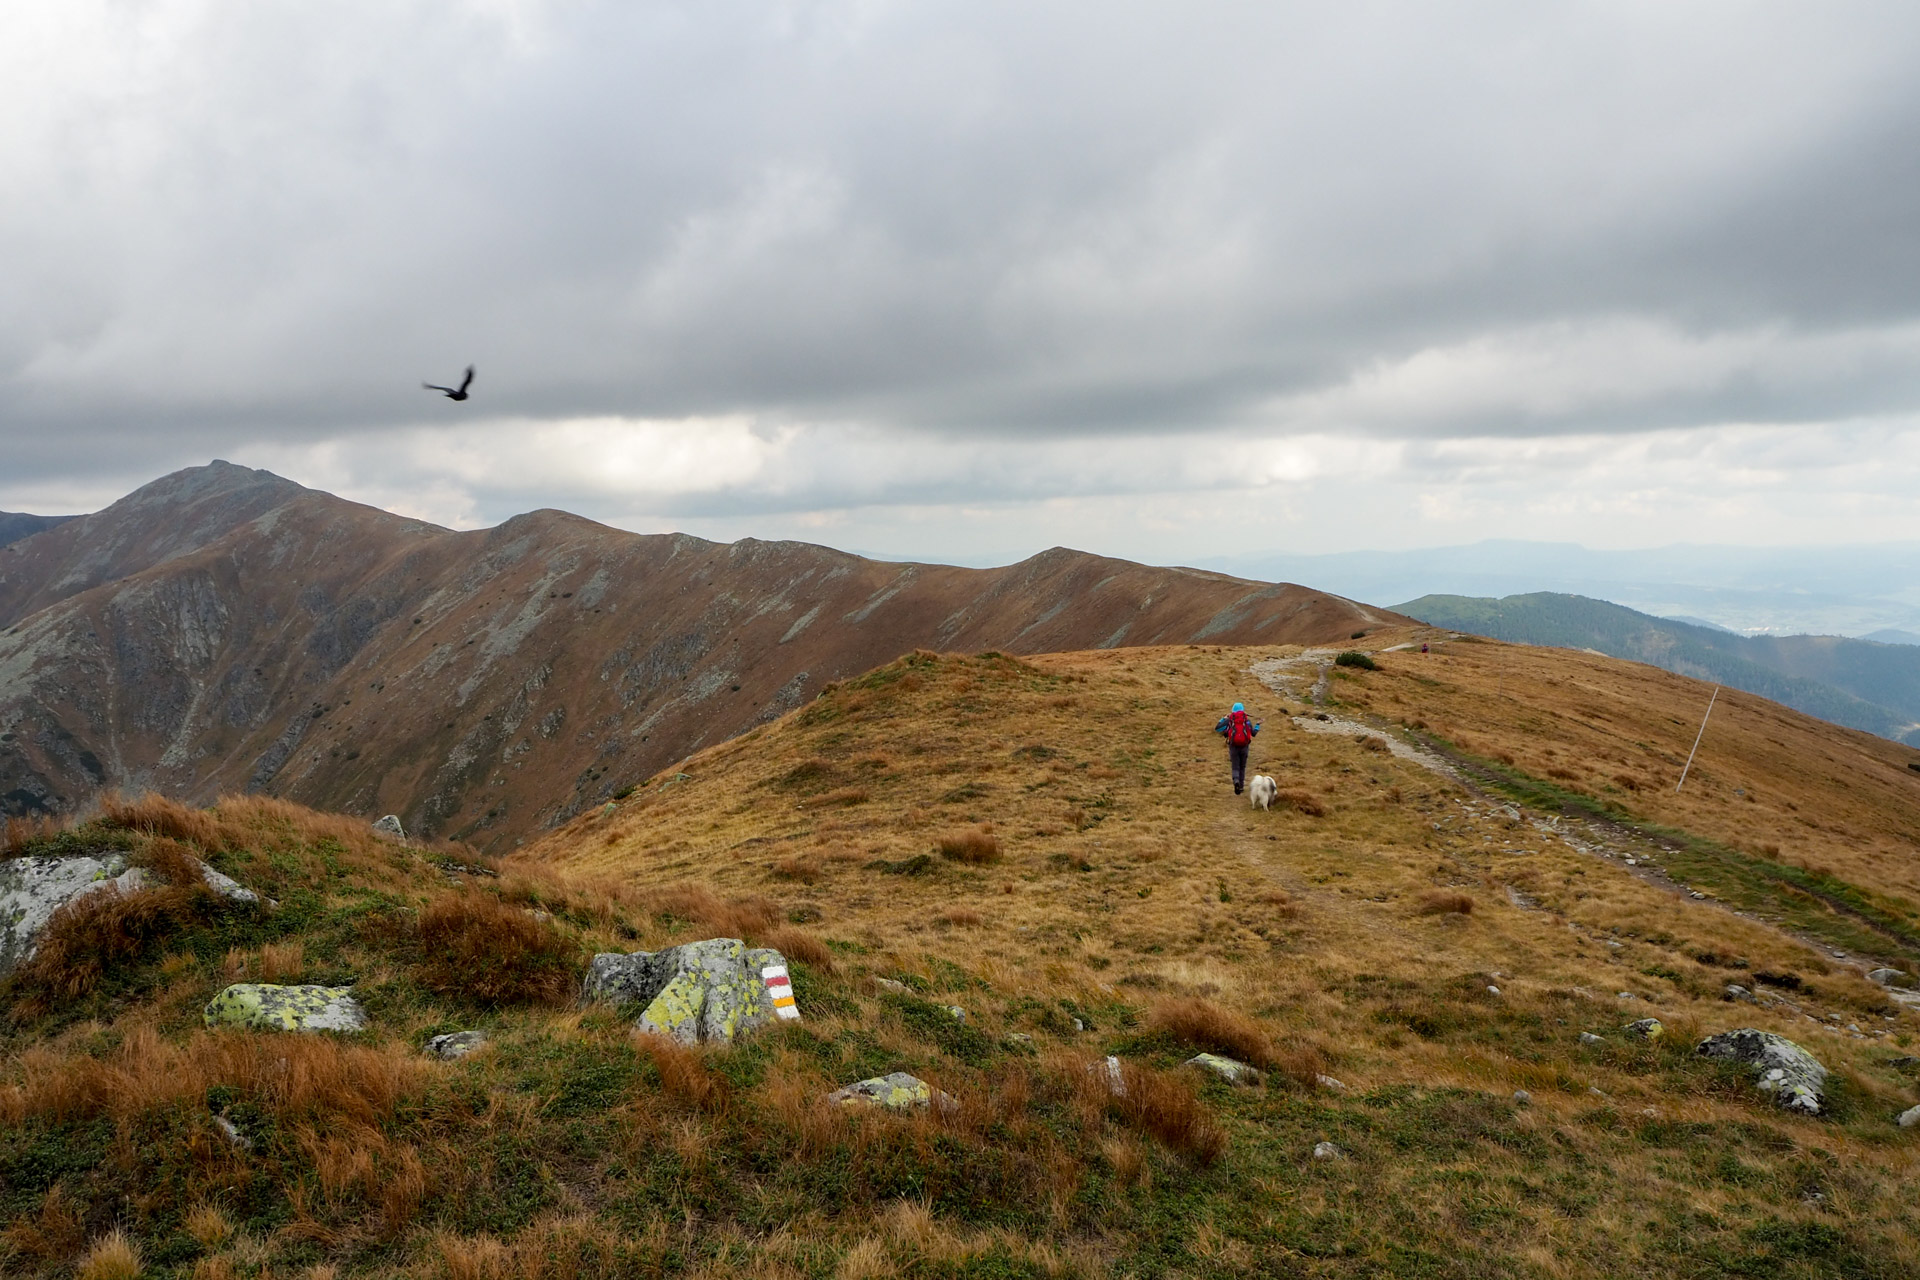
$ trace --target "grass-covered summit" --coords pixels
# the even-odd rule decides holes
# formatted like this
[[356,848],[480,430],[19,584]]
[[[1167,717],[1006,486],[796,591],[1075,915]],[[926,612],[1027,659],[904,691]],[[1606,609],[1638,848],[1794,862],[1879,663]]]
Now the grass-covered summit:
[[[259,914],[219,909],[183,888],[124,928],[103,917],[74,924],[10,984],[0,1084],[0,1208],[7,1275],[620,1276],[1906,1275],[1914,1268],[1914,1134],[1891,1119],[1916,1101],[1909,1013],[1862,975],[1856,936],[1905,967],[1914,867],[1896,853],[1917,812],[1899,749],[1740,697],[1679,797],[1653,784],[1691,739],[1688,681],[1583,655],[1459,643],[1429,654],[1373,650],[1377,671],[1290,649],[1182,648],[1033,658],[913,655],[833,688],[784,719],[680,763],[501,862],[387,841],[355,821],[252,798],[197,811],[150,799],[65,833],[17,833],[15,852],[117,846],[173,887],[189,854],[278,902]],[[787,956],[803,1018],[726,1049],[685,1049],[631,1031],[631,1012],[575,1000],[592,953],[652,949],[706,937],[736,937]],[[201,1008],[236,980],[352,985],[371,1027],[350,1037],[207,1030]],[[1743,1071],[1693,1054],[1703,1035],[1745,1025],[1793,1036],[1832,1072],[1827,1115],[1794,1117],[1770,1105]],[[1253,766],[1278,778],[1284,802],[1264,814],[1231,794],[1213,721],[1236,698],[1264,722]],[[830,1089],[899,1070],[921,1077],[960,1105],[901,1117],[827,1105]],[[1203,1049],[1260,1066],[1265,1083],[1237,1089],[1179,1065]],[[487,1031],[487,1047],[451,1063],[421,1052],[433,1034]],[[1443,754],[1472,790],[1389,747]],[[1602,837],[1682,865],[1629,867]],[[1651,1015],[1666,1034],[1635,1040],[1622,1028]]]

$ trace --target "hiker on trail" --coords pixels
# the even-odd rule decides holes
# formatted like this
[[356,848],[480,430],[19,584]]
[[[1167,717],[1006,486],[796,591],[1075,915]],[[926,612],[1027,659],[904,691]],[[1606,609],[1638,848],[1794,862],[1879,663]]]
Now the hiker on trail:
[[1249,717],[1242,703],[1236,702],[1229,713],[1218,721],[1215,731],[1225,737],[1228,746],[1234,793],[1242,794],[1250,745],[1261,726]]

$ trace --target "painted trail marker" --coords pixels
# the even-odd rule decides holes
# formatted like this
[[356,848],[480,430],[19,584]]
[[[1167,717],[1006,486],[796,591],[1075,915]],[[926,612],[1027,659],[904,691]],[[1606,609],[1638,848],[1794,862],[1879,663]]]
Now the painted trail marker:
[[777,1016],[784,1020],[799,1020],[800,1017],[794,997],[790,977],[785,965],[768,965],[761,970],[761,976],[774,1005]]

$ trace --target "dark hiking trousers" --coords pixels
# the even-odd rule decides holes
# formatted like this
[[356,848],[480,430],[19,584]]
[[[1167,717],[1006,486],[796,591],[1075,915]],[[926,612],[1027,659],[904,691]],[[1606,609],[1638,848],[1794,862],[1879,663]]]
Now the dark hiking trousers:
[[1234,793],[1239,795],[1243,789],[1250,745],[1237,745],[1228,743]]

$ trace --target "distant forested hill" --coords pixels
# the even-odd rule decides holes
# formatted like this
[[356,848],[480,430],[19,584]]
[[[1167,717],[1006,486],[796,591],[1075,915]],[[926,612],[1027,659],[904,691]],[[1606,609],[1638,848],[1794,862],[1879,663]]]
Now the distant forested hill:
[[1901,741],[1920,743],[1920,648],[1830,636],[1751,637],[1652,616],[1611,603],[1580,596],[1542,592],[1498,599],[1431,594],[1395,607],[1397,611],[1436,625],[1521,643],[1591,649],[1755,693],[1813,716]]

